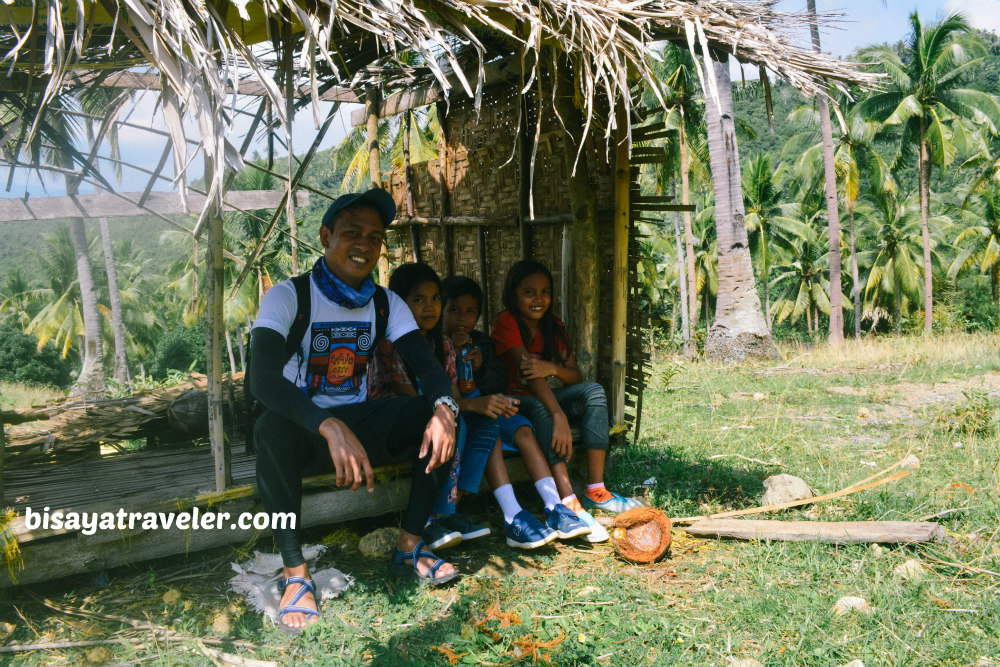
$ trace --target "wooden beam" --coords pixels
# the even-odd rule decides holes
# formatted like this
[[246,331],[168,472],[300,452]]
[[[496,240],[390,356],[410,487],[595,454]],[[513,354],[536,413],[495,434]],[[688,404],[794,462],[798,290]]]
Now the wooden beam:
[[612,355],[610,408],[612,424],[624,422],[625,395],[628,286],[628,255],[630,216],[629,190],[630,186],[629,169],[628,113],[623,103],[619,104],[616,116],[617,130],[615,136],[616,145],[615,150],[614,195],[615,216],[613,222],[613,237],[612,310],[611,333]]
[[[0,222],[46,220],[72,217],[99,218],[149,216],[151,212],[163,215],[174,215],[198,212],[204,205],[206,196],[192,193],[188,195],[188,206],[186,210],[178,194],[171,192],[149,192],[142,206],[128,201],[124,197],[139,202],[144,193],[101,193],[103,194],[30,198],[0,198]],[[264,209],[274,209],[280,206],[284,193],[280,191],[261,190],[257,191],[232,191],[228,193],[230,201],[224,204],[224,211],[246,211]],[[296,192],[297,206],[309,206],[308,192]]]
[[799,541],[817,541],[837,544],[890,543],[942,542],[948,540],[947,532],[940,524],[929,522],[881,521],[832,522],[759,520],[724,519],[700,521],[685,529],[688,534],[697,537],[708,537],[750,540]]
[[[159,74],[122,71],[110,75],[98,84],[103,87],[139,90],[162,90],[161,78]],[[33,78],[32,87],[41,86],[43,90],[49,77],[33,77],[20,73],[14,73],[8,77],[0,77],[0,91],[24,91],[29,81]],[[340,87],[333,87],[319,94],[320,101],[363,103],[363,99],[352,89]],[[266,89],[259,81],[240,81],[235,88],[229,83],[225,90],[225,94],[235,93],[240,95],[258,97],[266,97]],[[99,75],[89,72],[67,74],[64,80],[64,86],[87,86],[97,79]],[[312,97],[309,84],[303,84],[295,90],[295,99],[303,99]]]

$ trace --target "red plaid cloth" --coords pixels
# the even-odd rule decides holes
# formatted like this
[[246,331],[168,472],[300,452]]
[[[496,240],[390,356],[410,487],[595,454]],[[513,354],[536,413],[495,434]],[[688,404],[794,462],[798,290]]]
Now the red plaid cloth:
[[[404,385],[412,384],[408,376],[402,359],[389,341],[383,340],[373,357],[368,373],[368,399],[374,399],[390,397],[395,395],[392,389],[393,383]],[[456,354],[452,343],[447,336],[443,336],[445,364],[445,369],[453,385],[457,385]]]

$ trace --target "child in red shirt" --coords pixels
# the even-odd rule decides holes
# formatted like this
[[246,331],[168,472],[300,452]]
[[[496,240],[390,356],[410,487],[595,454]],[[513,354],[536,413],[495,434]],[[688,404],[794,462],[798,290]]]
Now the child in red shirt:
[[[508,392],[521,399],[520,412],[532,422],[539,442],[547,456],[562,502],[584,520],[583,509],[601,509],[615,514],[642,505],[638,501],[607,490],[604,483],[604,465],[609,442],[609,425],[607,403],[603,387],[593,382],[584,382],[571,349],[564,325],[552,313],[552,276],[546,266],[534,260],[521,260],[510,269],[504,285],[504,311],[498,318],[492,333],[498,354],[508,370]],[[573,493],[566,466],[573,450],[569,417],[578,419],[582,427],[582,442],[587,454],[587,491],[582,502]],[[553,377],[560,386],[553,388],[548,382]]]

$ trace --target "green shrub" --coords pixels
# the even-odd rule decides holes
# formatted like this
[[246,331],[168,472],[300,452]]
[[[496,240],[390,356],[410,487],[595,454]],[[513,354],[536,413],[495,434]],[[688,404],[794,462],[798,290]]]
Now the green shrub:
[[206,371],[205,349],[206,339],[206,332],[204,323],[199,321],[191,328],[180,326],[167,332],[157,345],[151,369],[151,376],[158,380],[162,380],[166,377],[169,370],[187,371],[192,370],[202,373]]
[[0,381],[14,382],[33,385],[45,385],[59,387],[69,384],[71,365],[67,360],[61,358],[57,350],[50,342],[39,351],[37,337],[23,332],[17,327],[0,327]]

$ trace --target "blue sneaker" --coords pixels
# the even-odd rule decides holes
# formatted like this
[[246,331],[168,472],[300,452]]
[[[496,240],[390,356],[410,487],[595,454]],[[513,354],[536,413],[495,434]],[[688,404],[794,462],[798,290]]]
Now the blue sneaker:
[[610,539],[609,534],[603,525],[597,522],[595,518],[585,510],[576,513],[577,517],[591,529],[590,533],[583,537],[587,542],[594,543],[604,542]]
[[585,494],[581,501],[584,508],[590,510],[601,510],[615,514],[619,514],[629,510],[644,506],[641,502],[633,498],[626,498],[617,493],[608,491],[612,497],[603,502],[597,502],[591,499]]
[[561,503],[555,505],[552,510],[546,510],[547,517],[546,521],[546,525],[554,531],[560,539],[569,539],[591,533],[591,528],[577,517],[568,507]]
[[551,528],[539,521],[527,510],[523,510],[514,517],[512,522],[506,525],[506,541],[509,546],[524,549],[534,549],[542,546],[556,539],[557,535]]

